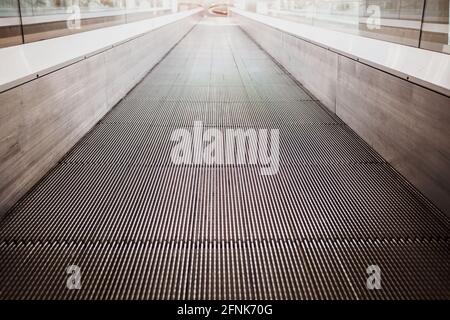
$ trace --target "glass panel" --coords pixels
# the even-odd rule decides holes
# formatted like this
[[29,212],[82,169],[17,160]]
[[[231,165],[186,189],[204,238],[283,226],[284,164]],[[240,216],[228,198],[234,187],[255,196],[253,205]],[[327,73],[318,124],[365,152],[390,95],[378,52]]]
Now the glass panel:
[[22,43],[22,37],[20,17],[19,11],[18,0],[0,0],[0,48],[3,47],[15,45]]
[[450,10],[450,0],[426,0],[426,5],[420,46],[424,48],[447,53],[450,53],[450,28],[449,24]]
[[151,18],[180,11],[192,9],[201,5],[202,0],[86,0],[0,0],[0,47],[42,40],[105,27]]
[[23,26],[25,42],[31,42],[66,35],[98,28],[112,26],[126,22],[125,15],[125,5],[123,0],[20,0],[21,6]]
[[[127,10],[127,22],[130,22],[139,20],[146,19],[170,13],[173,11],[177,11],[176,2],[175,1],[167,0],[127,0],[126,8]],[[175,7],[174,8],[173,3],[175,3]]]
[[95,29],[105,27],[156,17],[178,11],[178,0],[20,0],[22,11],[22,18],[25,42],[31,42]]
[[264,14],[325,28],[364,36],[413,46],[419,46],[420,30],[424,0],[247,0],[236,0],[237,6],[244,7],[248,10]]

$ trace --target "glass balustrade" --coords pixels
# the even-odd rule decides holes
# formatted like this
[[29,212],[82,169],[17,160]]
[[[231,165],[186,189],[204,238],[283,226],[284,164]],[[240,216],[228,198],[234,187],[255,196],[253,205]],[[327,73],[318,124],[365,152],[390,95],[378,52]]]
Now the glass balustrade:
[[16,45],[89,30],[142,20],[174,12],[191,9],[202,4],[211,5],[225,4],[261,14],[333,30],[445,53],[450,53],[450,32],[449,28],[450,0],[233,0],[217,1],[185,0],[0,0],[0,47]]
[[132,22],[190,9],[196,6],[195,2],[179,5],[178,0],[0,0],[0,47],[3,47],[42,40],[105,27]]
[[261,14],[324,28],[358,35],[446,53],[450,53],[449,48],[450,41],[449,36],[449,6],[450,0],[235,0],[234,4],[236,7]]

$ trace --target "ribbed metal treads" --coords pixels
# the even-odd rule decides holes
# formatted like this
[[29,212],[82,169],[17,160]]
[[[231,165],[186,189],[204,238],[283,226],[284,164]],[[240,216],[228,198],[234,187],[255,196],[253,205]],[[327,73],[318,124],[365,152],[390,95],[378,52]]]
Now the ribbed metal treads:
[[[335,116],[330,114],[235,25],[213,25],[215,20],[206,20],[198,25],[82,140],[2,219],[0,226],[0,298],[204,299],[379,299],[450,298],[450,278],[448,274],[450,259],[450,221]],[[202,121],[204,127],[213,127],[224,133],[231,128],[280,129],[280,166],[277,174],[266,176],[260,173],[261,164],[176,165],[171,162],[171,133],[179,127],[192,132],[194,121]],[[382,290],[368,290],[366,268],[378,264],[382,273]],[[81,290],[68,290],[66,267],[77,264],[81,270]]]

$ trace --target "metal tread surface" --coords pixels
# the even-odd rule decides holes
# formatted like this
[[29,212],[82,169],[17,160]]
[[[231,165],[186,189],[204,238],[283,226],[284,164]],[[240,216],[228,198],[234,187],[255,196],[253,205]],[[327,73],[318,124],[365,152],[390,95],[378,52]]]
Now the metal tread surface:
[[[14,214],[5,219],[0,229],[0,238],[4,240],[53,241],[81,240],[85,241],[126,240],[142,241],[149,240],[199,240],[299,239],[303,238],[328,239],[445,239],[448,234],[448,229],[437,211],[431,211],[426,201],[413,194],[408,185],[402,184],[391,173],[387,165],[370,164],[338,165],[303,165],[299,167],[283,167],[276,176],[261,176],[259,168],[245,166],[206,168],[200,166],[196,168],[177,166],[116,166],[112,168],[97,164],[88,165],[76,163],[64,165],[44,180],[21,202],[16,205]],[[64,180],[64,191],[58,190]]]
[[[449,268],[450,258],[450,221],[339,119],[328,111],[235,25],[218,25],[210,18],[202,21],[176,45],[162,61],[83,138],[0,222],[0,298],[63,299],[415,299],[450,298]],[[195,121],[200,121],[204,129],[213,128],[226,135],[227,130],[278,129],[280,134],[280,161],[278,174],[267,176],[261,174],[262,163],[173,164],[170,157],[175,142],[170,140],[174,129],[192,130]],[[382,290],[366,289],[366,267],[374,264],[380,266],[382,273]],[[77,264],[81,269],[81,290],[68,290],[66,267]]]
[[[443,265],[442,260],[448,259],[450,245],[449,241],[323,241],[267,241],[200,242],[190,241],[119,242],[84,242],[0,243],[0,253],[5,259],[0,260],[0,279],[2,286],[1,297],[35,299],[260,299],[423,299],[430,298],[439,299],[448,298],[448,261]],[[382,290],[366,290],[365,266],[375,262],[383,266],[384,286]],[[70,265],[78,265],[82,271],[82,290],[67,290],[65,269]]]

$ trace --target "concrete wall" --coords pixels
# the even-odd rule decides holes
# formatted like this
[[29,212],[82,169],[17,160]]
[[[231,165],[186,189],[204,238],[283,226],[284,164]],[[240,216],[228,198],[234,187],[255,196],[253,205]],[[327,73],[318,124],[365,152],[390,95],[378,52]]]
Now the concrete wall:
[[430,90],[327,49],[233,12],[235,21],[260,45],[289,71],[297,80],[313,94],[330,110],[336,114],[444,212],[450,216],[450,97]]
[[4,92],[0,93],[0,215],[4,213],[68,152],[73,145],[84,135],[131,89],[144,77],[147,73],[193,26],[201,16],[198,14],[167,25],[105,51]]

